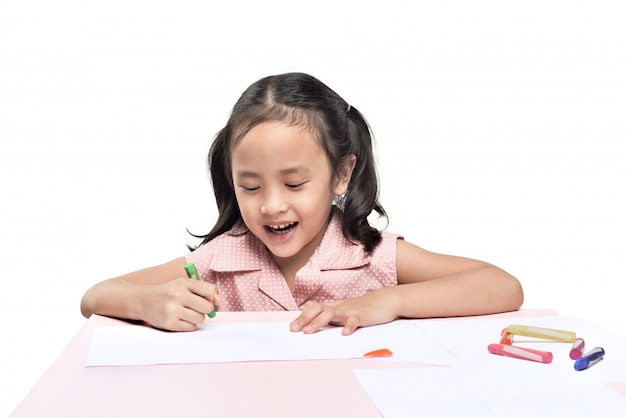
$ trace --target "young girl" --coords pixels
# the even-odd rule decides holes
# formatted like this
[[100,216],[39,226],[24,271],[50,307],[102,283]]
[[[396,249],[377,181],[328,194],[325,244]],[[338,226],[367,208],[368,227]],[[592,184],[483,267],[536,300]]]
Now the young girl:
[[[415,318],[477,315],[517,310],[523,302],[522,288],[516,279],[499,268],[481,261],[430,252],[407,242],[397,235],[379,231],[369,224],[368,217],[373,211],[386,218],[386,214],[378,199],[378,185],[369,126],[359,111],[317,79],[301,72],[265,77],[249,87],[235,105],[227,124],[217,135],[209,153],[209,164],[219,215],[215,225],[199,246],[189,254],[164,264],[100,282],[86,292],[80,305],[85,318],[94,313],[146,322],[155,327],[175,331],[193,331],[214,308],[219,311],[301,310],[301,315],[290,324],[291,330],[312,333],[329,324],[343,326],[343,335],[349,335],[359,327],[385,323],[400,317]],[[188,279],[183,268],[188,261],[196,264],[202,281]]]

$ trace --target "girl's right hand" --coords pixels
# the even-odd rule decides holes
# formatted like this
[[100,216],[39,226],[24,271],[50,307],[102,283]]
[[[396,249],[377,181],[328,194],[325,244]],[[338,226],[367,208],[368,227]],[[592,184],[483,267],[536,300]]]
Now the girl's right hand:
[[219,297],[216,285],[203,281],[192,280],[186,277],[159,284],[141,285],[146,292],[142,292],[143,300],[141,304],[143,312],[142,317],[144,321],[157,328],[172,331],[192,331],[205,321],[206,315],[219,305]]

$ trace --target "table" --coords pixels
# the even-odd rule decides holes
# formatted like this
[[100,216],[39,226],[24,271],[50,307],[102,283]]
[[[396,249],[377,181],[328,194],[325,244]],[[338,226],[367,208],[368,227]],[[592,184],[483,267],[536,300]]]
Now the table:
[[[118,367],[84,367],[95,326],[120,325],[126,322],[94,314],[86,323],[14,411],[11,417],[134,417],[138,416],[157,417],[245,417],[260,416],[283,417],[341,417],[380,418],[381,415],[352,372],[352,368],[395,367],[426,367],[407,363],[380,363],[376,359],[200,364]],[[297,316],[299,312],[219,312],[220,321],[289,321]],[[558,315],[550,310],[535,309],[478,317],[483,318],[511,317],[516,318]],[[626,384],[615,389],[626,395]]]

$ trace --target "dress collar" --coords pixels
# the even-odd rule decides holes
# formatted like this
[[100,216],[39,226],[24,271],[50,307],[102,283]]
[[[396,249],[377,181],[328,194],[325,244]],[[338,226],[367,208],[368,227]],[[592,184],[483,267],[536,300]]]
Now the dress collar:
[[[342,213],[334,208],[330,221],[321,242],[306,265],[321,271],[328,270],[339,270],[357,268],[370,263],[370,256],[365,251],[361,244],[354,244],[345,238],[342,231]],[[234,235],[231,229],[228,236],[221,240],[213,258],[212,268],[216,271],[225,272],[264,270],[275,264],[269,252],[262,242],[250,232],[239,235]],[[242,251],[246,256],[240,258],[226,257],[225,254],[231,254]]]

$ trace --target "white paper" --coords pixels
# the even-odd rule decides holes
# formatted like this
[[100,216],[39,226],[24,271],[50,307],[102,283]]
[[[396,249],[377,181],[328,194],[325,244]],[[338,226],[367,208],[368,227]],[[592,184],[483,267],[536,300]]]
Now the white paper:
[[556,417],[579,418],[599,417],[606,418],[624,418],[626,410],[626,397],[600,383],[571,380],[536,372],[535,369],[522,369],[512,372],[507,368],[488,367],[481,371],[473,367],[460,366],[456,367],[430,367],[391,369],[357,369],[354,373],[378,409],[385,418],[435,417],[439,418],[460,417],[503,418]]
[[341,336],[341,327],[330,327],[313,334],[307,334],[290,332],[288,322],[226,323],[205,323],[195,332],[167,332],[143,326],[101,326],[95,328],[87,360],[85,366],[122,366],[160,364],[210,363],[260,361],[309,360],[361,358],[365,353],[387,347],[394,355],[386,361],[402,361],[429,364],[451,365],[459,363],[449,352],[425,333],[411,321],[398,320],[391,323],[359,329],[351,336]]
[[[616,382],[626,382],[626,339],[608,331],[593,322],[569,317],[549,316],[543,317],[481,319],[463,319],[446,321],[430,320],[417,321],[418,326],[434,339],[444,346],[464,365],[485,370],[505,368],[511,375],[529,370],[535,370],[543,375],[555,375],[559,378],[577,381]],[[574,361],[569,356],[572,344],[519,336],[514,336],[513,344],[517,346],[552,352],[553,356],[552,363],[546,364],[495,355],[488,352],[487,347],[490,343],[499,343],[501,331],[509,325],[515,324],[542,327],[576,332],[577,337],[585,339],[585,352],[597,347],[602,347],[606,353],[602,361],[584,371],[575,371],[573,367]]]
[[[458,358],[460,364],[454,367],[442,367],[353,370],[359,381],[385,418],[424,417],[550,417],[626,417],[626,397],[607,387],[605,383],[626,382],[626,339],[610,332],[591,322],[567,317],[551,316],[545,317],[441,320],[420,320],[413,322]],[[585,352],[597,346],[603,347],[606,353],[603,360],[586,370],[576,371],[573,367],[574,361],[568,356],[572,344],[550,341],[528,337],[514,336],[513,345],[553,352],[553,363],[546,364],[495,355],[488,352],[487,345],[499,342],[502,329],[511,324],[535,326],[572,331],[585,340]]]

